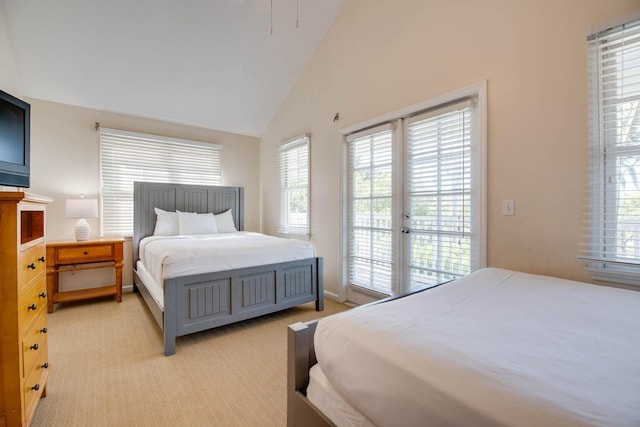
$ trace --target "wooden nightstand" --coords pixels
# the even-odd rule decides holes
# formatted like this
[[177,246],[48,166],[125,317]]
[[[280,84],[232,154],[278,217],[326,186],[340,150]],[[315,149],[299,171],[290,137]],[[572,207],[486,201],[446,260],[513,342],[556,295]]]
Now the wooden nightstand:
[[[51,242],[46,244],[48,312],[52,314],[54,303],[82,300],[92,298],[115,295],[118,303],[122,301],[122,284],[123,246],[124,238],[106,239],[83,241]],[[99,268],[115,268],[116,278],[116,283],[112,285],[64,292],[59,292],[59,273],[63,271],[73,271],[93,269]]]

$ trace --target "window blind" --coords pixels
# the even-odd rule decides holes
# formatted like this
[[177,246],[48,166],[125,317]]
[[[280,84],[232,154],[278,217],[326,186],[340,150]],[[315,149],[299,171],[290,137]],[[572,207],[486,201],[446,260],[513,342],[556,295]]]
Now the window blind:
[[393,205],[392,192],[393,188],[392,173],[392,152],[393,134],[391,125],[388,124],[347,136],[349,164],[348,175],[348,211],[349,233],[348,245],[349,283],[361,287],[388,295],[392,294],[394,277],[393,260],[394,234]]
[[590,91],[590,212],[588,234],[581,258],[586,259],[594,278],[636,285],[640,280],[640,19],[588,36]]
[[133,235],[133,182],[137,181],[211,185],[218,185],[222,184],[221,161],[221,149],[220,145],[103,128],[99,128],[100,146],[100,159],[102,186],[101,194],[102,220],[102,235]]
[[309,135],[303,135],[282,144],[279,149],[279,157],[278,161],[281,205],[278,232],[284,235],[308,237],[310,232],[310,155],[309,150],[310,140]]
[[470,101],[462,103],[409,118],[407,126],[407,192],[409,212],[409,290],[432,286],[447,280],[471,273],[471,131],[472,109]]

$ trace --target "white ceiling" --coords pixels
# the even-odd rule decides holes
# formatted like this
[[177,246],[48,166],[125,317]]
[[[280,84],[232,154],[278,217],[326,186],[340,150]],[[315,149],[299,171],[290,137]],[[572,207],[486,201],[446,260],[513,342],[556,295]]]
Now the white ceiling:
[[262,134],[306,65],[343,5],[343,0],[22,0],[1,0],[17,68],[25,96],[68,104],[255,136]]

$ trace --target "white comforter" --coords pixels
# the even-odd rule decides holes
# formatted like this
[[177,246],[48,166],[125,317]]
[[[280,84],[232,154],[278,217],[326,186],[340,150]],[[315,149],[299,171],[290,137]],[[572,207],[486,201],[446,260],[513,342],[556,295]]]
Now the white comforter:
[[338,393],[350,404],[378,426],[640,426],[640,293],[497,269],[485,269],[446,285],[391,302],[349,311],[320,320],[315,335],[315,347],[319,365]]
[[275,237],[252,232],[237,232],[208,235],[184,236],[153,236],[142,239],[139,246],[139,258],[157,283],[162,284],[164,279],[196,274],[235,269],[316,257],[315,247],[309,242]]

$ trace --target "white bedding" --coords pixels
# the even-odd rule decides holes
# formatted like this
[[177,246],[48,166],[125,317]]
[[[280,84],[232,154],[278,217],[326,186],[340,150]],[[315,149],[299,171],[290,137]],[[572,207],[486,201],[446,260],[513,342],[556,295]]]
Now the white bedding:
[[349,311],[319,320],[315,336],[315,348],[318,362],[332,386],[344,401],[379,426],[640,426],[640,293],[497,269],[484,269],[451,283],[399,300]]
[[257,266],[316,257],[315,247],[309,242],[275,237],[252,232],[237,232],[208,235],[178,236],[150,236],[141,240],[139,246],[139,263],[143,263],[145,268],[137,268],[142,271],[146,270],[157,284],[163,284],[165,279],[197,274]]
[[309,375],[310,379],[307,389],[307,398],[331,420],[338,426],[359,427],[375,427],[368,419],[344,400],[337,391],[333,387],[324,374],[319,364],[315,364],[310,370]]

